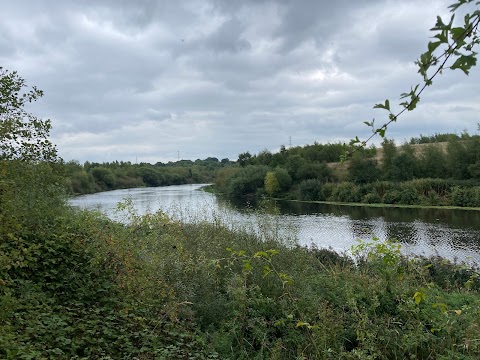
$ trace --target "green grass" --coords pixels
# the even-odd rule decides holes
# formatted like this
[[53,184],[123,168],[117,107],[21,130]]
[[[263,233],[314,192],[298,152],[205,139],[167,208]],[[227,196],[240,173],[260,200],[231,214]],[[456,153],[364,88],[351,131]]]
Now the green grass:
[[208,185],[203,187],[202,186],[201,190],[206,192],[214,194],[218,193],[218,192],[215,187],[214,185]]
[[276,198],[272,198],[272,200],[281,201],[286,201],[304,203],[314,203],[331,205],[348,206],[366,207],[383,208],[406,208],[429,209],[436,209],[457,210],[461,210],[480,211],[480,208],[476,207],[445,206],[421,205],[394,204],[374,203],[345,202],[321,201],[307,201],[288,199]]

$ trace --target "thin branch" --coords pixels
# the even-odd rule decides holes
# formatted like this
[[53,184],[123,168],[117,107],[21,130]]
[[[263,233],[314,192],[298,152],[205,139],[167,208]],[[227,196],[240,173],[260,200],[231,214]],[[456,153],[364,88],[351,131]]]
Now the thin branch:
[[[365,147],[368,142],[377,135],[378,131],[384,129],[385,131],[392,122],[396,122],[398,118],[414,104],[419,100],[420,96],[426,88],[432,84],[432,80],[446,68],[445,66],[448,60],[455,54],[455,50],[458,46],[459,42],[477,32],[480,22],[480,15],[476,15],[476,19],[474,21],[472,26],[467,29],[449,45],[442,55],[431,61],[429,65],[437,61],[441,58],[445,56],[445,58],[441,64],[437,69],[432,76],[429,77],[420,90],[400,112],[395,115],[387,122],[379,128],[375,129],[372,135],[365,140],[361,142],[359,146],[355,147],[353,151],[347,152],[345,153],[350,156],[360,149]],[[471,44],[475,44],[475,39]]]

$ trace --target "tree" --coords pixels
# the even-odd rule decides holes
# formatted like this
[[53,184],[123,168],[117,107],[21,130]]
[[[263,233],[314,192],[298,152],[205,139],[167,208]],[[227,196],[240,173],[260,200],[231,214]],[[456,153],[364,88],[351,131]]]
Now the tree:
[[238,163],[241,165],[239,166],[245,167],[249,162],[252,157],[252,155],[248,152],[243,153],[239,154],[238,159]]
[[43,92],[35,87],[28,91],[25,91],[26,85],[25,80],[18,75],[17,72],[10,72],[0,67],[0,159],[5,160],[9,160],[18,159],[24,161],[57,161],[57,152],[55,147],[48,139],[49,132],[51,129],[51,124],[50,120],[42,120],[25,111],[23,106],[36,100],[43,96]]
[[287,159],[285,166],[285,167],[290,175],[293,179],[297,179],[297,173],[299,169],[307,163],[305,159],[299,155],[295,154],[296,155],[290,155]]
[[265,190],[266,191],[268,195],[272,196],[278,193],[280,186],[277,178],[274,172],[270,171],[266,174],[264,182]]
[[445,177],[446,173],[446,157],[444,151],[438,146],[434,144],[428,144],[424,149],[420,158],[420,162],[421,174],[422,177],[441,178]]
[[42,120],[25,111],[25,104],[35,101],[43,95],[42,91],[34,87],[27,92],[25,80],[15,72],[10,72],[0,67],[0,233],[0,237],[3,232],[10,233],[8,227],[1,224],[12,223],[14,229],[19,229],[24,225],[33,229],[46,218],[51,218],[54,213],[61,211],[61,205],[64,200],[65,180],[59,169],[58,159],[56,149],[48,139],[51,124],[49,120]]
[[383,153],[383,161],[382,166],[383,178],[386,180],[390,180],[392,177],[392,163],[393,159],[397,154],[397,149],[394,140],[385,139],[382,143]]
[[269,196],[277,195],[288,190],[291,186],[292,180],[286,169],[280,167],[276,167],[274,171],[270,171],[266,174],[264,182],[265,190]]
[[270,165],[270,164],[272,160],[272,154],[268,149],[264,149],[256,156],[257,162],[260,165]]
[[297,171],[295,177],[299,180],[313,179],[317,179],[323,182],[327,182],[333,178],[332,171],[325,162],[321,163],[306,163],[301,166]]
[[469,165],[475,162],[474,156],[476,155],[467,149],[467,144],[458,140],[448,142],[447,151],[446,162],[449,174],[452,178],[457,179],[468,179],[471,173],[469,171]]
[[348,168],[349,177],[351,181],[357,184],[364,184],[368,183],[373,182],[379,179],[380,175],[380,169],[378,168],[376,160],[367,158],[361,153],[356,153],[352,158]]
[[410,180],[414,178],[415,170],[415,160],[410,154],[406,152],[402,152],[393,158],[392,165],[391,180],[396,181],[405,181]]

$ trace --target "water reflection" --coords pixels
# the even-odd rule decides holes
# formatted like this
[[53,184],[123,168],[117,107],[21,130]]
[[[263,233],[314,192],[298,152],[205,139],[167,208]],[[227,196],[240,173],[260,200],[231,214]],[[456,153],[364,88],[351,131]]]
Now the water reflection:
[[232,228],[245,228],[266,236],[279,236],[289,243],[293,242],[308,246],[314,244],[320,247],[329,247],[341,252],[350,249],[357,239],[368,240],[375,236],[381,240],[396,239],[402,243],[404,251],[424,255],[438,255],[452,259],[468,260],[480,263],[480,212],[459,210],[387,208],[374,208],[320,204],[306,204],[295,202],[267,202],[262,205],[264,211],[260,213],[243,208],[235,207],[211,194],[201,191],[202,185],[182,185],[165,187],[119,190],[77,197],[71,200],[72,205],[87,208],[97,208],[116,220],[120,220],[114,210],[117,203],[125,198],[130,198],[140,214],[162,210],[174,217],[187,222],[203,220],[221,222]]

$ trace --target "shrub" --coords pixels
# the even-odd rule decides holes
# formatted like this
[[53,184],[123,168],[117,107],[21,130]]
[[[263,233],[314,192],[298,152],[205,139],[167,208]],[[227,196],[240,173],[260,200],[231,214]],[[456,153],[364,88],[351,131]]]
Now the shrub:
[[361,201],[363,203],[373,204],[374,203],[381,203],[382,201],[382,199],[378,194],[374,193],[369,193],[369,194],[364,195]]
[[405,184],[401,187],[399,201],[400,204],[412,205],[420,203],[419,202],[419,197],[417,192],[415,188],[409,184]]
[[319,200],[322,201],[330,201],[332,197],[333,192],[336,186],[336,184],[328,182],[323,185],[321,190],[319,194]]
[[393,190],[388,190],[384,195],[382,201],[386,204],[395,204],[399,202],[401,194],[400,191],[399,191],[395,189],[391,189]]
[[317,179],[310,179],[304,180],[298,185],[298,199],[304,201],[317,201],[321,199],[322,185],[321,181]]
[[332,197],[334,201],[343,202],[357,202],[360,200],[358,188],[355,184],[348,182],[343,182],[336,186],[332,193]]

